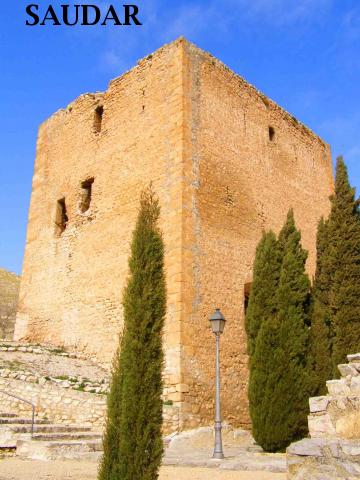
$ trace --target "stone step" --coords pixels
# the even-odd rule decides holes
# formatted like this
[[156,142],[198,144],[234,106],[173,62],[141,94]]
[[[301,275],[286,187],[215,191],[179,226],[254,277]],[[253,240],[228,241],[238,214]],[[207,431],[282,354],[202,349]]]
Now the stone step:
[[32,437],[32,441],[63,441],[84,440],[102,440],[102,434],[95,432],[71,432],[67,431],[65,432],[39,433],[35,433]]
[[80,461],[84,461],[93,462],[99,464],[99,462],[103,455],[103,451],[101,450],[102,451],[84,452],[78,452],[76,459]]
[[[46,424],[42,425],[34,424],[34,432],[42,433],[65,432],[88,432],[92,430],[91,427],[87,426],[56,424]],[[31,425],[12,424],[8,427],[15,433],[31,433]]]
[[[28,418],[10,417],[0,417],[0,425],[3,424],[31,424],[32,420]],[[47,420],[41,419],[35,419],[35,425],[38,424],[47,424],[51,423]]]
[[348,386],[345,378],[342,378],[338,380],[330,380],[326,382],[326,384],[329,394],[333,396],[345,396],[350,394],[351,392],[350,387]]
[[21,458],[27,458],[37,460],[73,459],[83,458],[83,454],[102,451],[102,440],[84,440],[62,441],[42,441],[22,440],[18,440],[17,445],[17,456]]

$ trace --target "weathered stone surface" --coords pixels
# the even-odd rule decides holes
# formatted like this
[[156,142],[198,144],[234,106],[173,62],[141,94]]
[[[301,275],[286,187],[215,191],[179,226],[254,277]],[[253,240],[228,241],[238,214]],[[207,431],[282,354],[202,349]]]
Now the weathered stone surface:
[[350,388],[352,393],[355,393],[360,395],[360,376],[356,376],[351,378]]
[[[167,386],[187,384],[188,391],[166,393],[165,400],[173,400],[176,407],[191,403],[195,410],[181,412],[180,429],[209,423],[213,419],[214,379],[214,339],[207,320],[217,301],[228,321],[222,340],[222,396],[223,416],[235,425],[249,426],[247,391],[248,374],[244,317],[245,284],[252,282],[252,268],[256,247],[264,229],[279,231],[290,207],[294,208],[296,222],[302,233],[302,244],[309,253],[307,268],[309,274],[314,274],[317,224],[320,217],[328,215],[333,184],[330,149],[320,138],[216,59],[181,39],[157,51],[121,77],[112,81],[105,93],[83,95],[42,124],[39,131],[23,273],[15,337],[68,346],[110,364],[123,323],[121,295],[127,277],[130,240],[136,219],[140,189],[152,180],[161,204],[161,226],[165,239],[167,283],[167,315],[164,333],[165,361],[164,381]],[[89,209],[83,212],[83,182],[94,178]],[[68,222],[60,235],[58,213],[64,198]],[[98,106],[104,110],[100,119]]]
[[18,301],[20,282],[20,278],[16,275],[0,268],[0,339],[12,339],[13,337],[15,325],[16,312]]
[[356,353],[358,354],[353,354],[347,355],[347,358],[350,363],[357,362],[359,362],[360,364],[360,353]]
[[319,457],[324,456],[323,448],[327,441],[320,439],[305,439],[294,443],[289,446],[287,450],[287,455],[310,456]]
[[336,431],[331,419],[330,415],[327,413],[320,415],[309,415],[308,419],[309,431],[312,438],[323,437],[330,437],[336,435]]
[[318,397],[313,397],[309,399],[310,412],[313,413],[319,412],[321,411],[325,411],[329,403],[330,399],[329,397],[325,396],[322,396]]
[[342,377],[353,376],[357,376],[359,373],[353,364],[342,364],[337,366],[339,367],[338,368]]
[[330,380],[326,382],[329,394],[333,396],[342,395],[346,395],[350,393],[350,388],[347,383],[345,378],[341,378],[343,379],[335,380]]

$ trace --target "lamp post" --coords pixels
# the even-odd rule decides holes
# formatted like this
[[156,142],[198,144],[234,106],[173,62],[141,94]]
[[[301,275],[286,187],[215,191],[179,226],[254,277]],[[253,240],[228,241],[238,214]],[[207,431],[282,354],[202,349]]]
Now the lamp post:
[[218,459],[223,459],[224,457],[222,445],[222,437],[221,430],[222,432],[221,415],[220,388],[220,335],[223,333],[225,324],[225,319],[218,307],[215,312],[211,315],[210,320],[212,330],[216,337],[216,392],[215,415],[215,444],[214,449],[213,458]]

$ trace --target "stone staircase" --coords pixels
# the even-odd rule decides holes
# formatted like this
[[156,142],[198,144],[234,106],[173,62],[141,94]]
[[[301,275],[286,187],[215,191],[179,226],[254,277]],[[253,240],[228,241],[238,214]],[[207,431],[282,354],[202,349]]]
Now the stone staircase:
[[360,354],[348,355],[348,363],[338,366],[341,375],[340,379],[326,381],[328,394],[324,396],[309,398],[310,413],[308,420],[310,439],[304,439],[291,445],[287,450],[288,480],[303,480],[307,479],[318,480],[335,480],[342,479],[347,480],[360,479]]
[[98,460],[102,451],[102,432],[87,425],[56,424],[44,419],[36,419],[34,427],[34,432],[31,436],[31,419],[22,417],[12,413],[0,413],[0,449],[7,450],[16,449],[16,455],[21,458],[28,458],[40,460],[71,459],[77,459]]

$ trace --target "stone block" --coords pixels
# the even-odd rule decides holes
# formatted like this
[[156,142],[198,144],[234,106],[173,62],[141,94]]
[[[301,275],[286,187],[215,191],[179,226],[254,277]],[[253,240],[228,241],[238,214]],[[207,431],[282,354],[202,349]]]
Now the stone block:
[[291,444],[287,449],[287,455],[307,456],[320,457],[324,456],[323,448],[326,444],[326,440],[318,439],[303,439],[303,440]]
[[188,393],[189,391],[189,386],[186,384],[180,384],[176,385],[176,391],[183,393]]
[[358,377],[352,377],[351,380],[350,387],[351,393],[355,393],[360,395],[360,376],[356,376]]
[[329,414],[325,414],[321,415],[309,415],[308,420],[309,432],[312,438],[323,437],[333,437],[336,435],[336,431]]
[[355,366],[350,363],[351,364],[344,364],[338,365],[338,368],[342,377],[355,376],[359,375],[359,373],[355,367]]
[[350,363],[357,362],[359,362],[360,364],[360,353],[355,354],[347,355],[347,358]]
[[346,382],[346,381],[343,377],[342,379],[336,380],[330,380],[326,382],[329,394],[335,396],[339,395],[340,396],[344,396],[350,393],[350,389]]
[[330,399],[328,396],[321,396],[319,397],[313,397],[309,399],[310,412],[313,413],[324,411],[327,409]]

